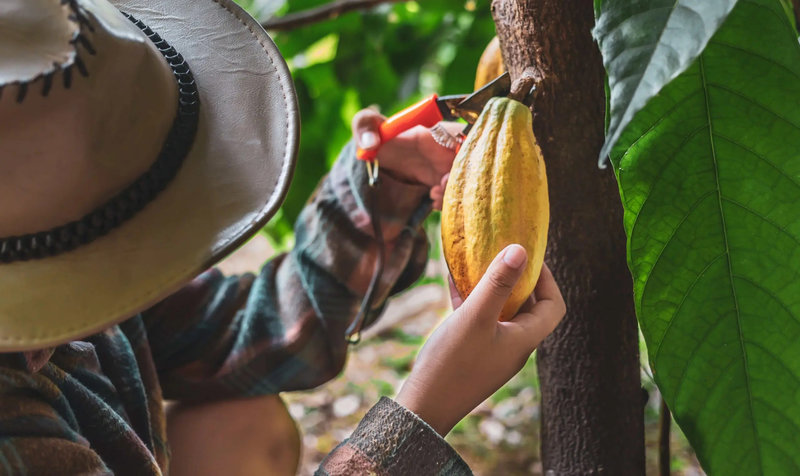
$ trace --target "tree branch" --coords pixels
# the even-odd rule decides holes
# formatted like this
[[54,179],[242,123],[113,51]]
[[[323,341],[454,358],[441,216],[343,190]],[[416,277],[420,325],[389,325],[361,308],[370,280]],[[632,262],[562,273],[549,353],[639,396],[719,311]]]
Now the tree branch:
[[313,8],[289,14],[282,17],[271,19],[261,24],[266,30],[289,30],[317,22],[323,21],[334,18],[340,15],[351,11],[368,9],[383,3],[392,3],[409,0],[335,0],[335,1]]

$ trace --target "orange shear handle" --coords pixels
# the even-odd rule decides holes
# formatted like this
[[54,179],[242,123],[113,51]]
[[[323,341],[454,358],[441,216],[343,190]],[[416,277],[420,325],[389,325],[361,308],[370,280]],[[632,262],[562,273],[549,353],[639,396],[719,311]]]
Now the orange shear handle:
[[[444,119],[437,103],[438,96],[435,94],[395,114],[382,123],[379,129],[380,140],[382,144],[392,139],[403,132],[419,125],[426,127],[432,127]],[[373,161],[377,155],[377,148],[368,150],[357,148],[356,155],[359,160]]]

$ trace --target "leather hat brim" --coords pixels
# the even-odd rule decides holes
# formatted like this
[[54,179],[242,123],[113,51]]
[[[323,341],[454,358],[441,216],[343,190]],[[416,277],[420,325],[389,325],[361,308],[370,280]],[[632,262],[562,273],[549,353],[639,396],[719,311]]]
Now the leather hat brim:
[[103,237],[74,250],[51,258],[0,265],[0,352],[27,350],[52,346],[92,334],[132,316],[153,305],[234,250],[265,225],[284,200],[293,173],[299,137],[299,113],[290,73],[278,50],[263,28],[231,0],[110,0],[118,8],[137,17],[168,41],[186,59],[195,77],[201,100],[199,130],[193,147],[173,182],[139,213]]

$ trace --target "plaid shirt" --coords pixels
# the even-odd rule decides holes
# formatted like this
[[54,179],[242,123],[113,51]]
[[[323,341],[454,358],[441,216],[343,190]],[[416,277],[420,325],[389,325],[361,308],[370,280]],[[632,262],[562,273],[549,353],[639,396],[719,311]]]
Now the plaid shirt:
[[[259,274],[225,277],[216,269],[209,270],[160,303],[125,322],[83,340],[40,351],[0,355],[0,475],[111,474],[144,476],[168,473],[168,457],[163,400],[197,401],[269,394],[318,386],[337,375],[345,363],[347,346],[343,334],[354,317],[371,278],[377,249],[369,215],[364,206],[366,178],[363,166],[355,160],[353,144],[348,144],[330,174],[323,180],[298,219],[295,230],[297,244],[291,252],[268,261]],[[389,400],[380,402],[370,414],[380,418],[365,419],[352,438],[338,447],[319,471],[323,474],[347,474],[347,460],[377,474],[397,474],[390,470],[407,452],[392,451],[394,447],[417,448],[416,464],[423,463],[433,473],[462,461],[448,445],[414,415]],[[420,224],[430,210],[425,188],[402,184],[384,176],[378,210],[386,242],[386,265],[375,308],[367,321],[376,319],[387,297],[409,286],[420,276],[427,260],[428,243]],[[399,428],[391,436],[375,426]],[[409,432],[401,443],[396,438],[401,428]]]

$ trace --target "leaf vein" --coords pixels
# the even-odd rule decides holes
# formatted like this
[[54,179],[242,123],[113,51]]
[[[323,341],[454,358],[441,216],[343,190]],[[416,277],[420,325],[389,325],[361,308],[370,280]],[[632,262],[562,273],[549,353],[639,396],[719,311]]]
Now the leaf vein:
[[725,253],[721,253],[715,257],[699,272],[689,287],[684,293],[679,304],[676,309],[668,320],[667,328],[665,330],[661,338],[653,355],[654,355],[653,362],[657,361],[661,351],[662,345],[672,327],[673,322],[677,320],[677,316],[685,301],[701,278],[703,277],[705,273],[716,261],[725,256]]
[[722,200],[736,206],[745,211],[759,218],[766,223],[771,225],[790,238],[797,244],[800,245],[800,240],[778,224],[741,203],[726,197],[722,197]]
[[[710,383],[709,388],[715,388],[717,384],[731,369],[738,361],[734,359],[727,363],[724,367],[715,372],[715,378]],[[732,417],[734,415],[728,415],[728,418],[725,419],[725,423],[716,429],[716,434],[711,438],[708,439],[714,443],[720,441],[719,436],[723,434],[730,422],[734,420]],[[695,414],[699,415],[706,410],[711,399],[709,394],[709,398],[704,399],[701,406],[697,408]]]
[[[622,18],[617,18],[622,21],[612,26],[609,30],[598,31],[599,35],[608,36],[614,33],[627,23],[636,20],[638,21],[640,17],[658,12],[664,10],[673,10],[678,2],[676,2],[672,5],[666,5],[638,12],[632,15],[628,15]],[[669,19],[669,15],[664,26],[664,30]]]
[[[660,180],[663,175],[663,172],[668,168],[665,166],[660,168],[659,173],[651,180],[652,185],[638,209],[636,217],[631,227],[630,234],[633,238],[640,217],[652,194],[652,192],[656,185]],[[693,130],[685,137],[683,141],[672,153],[673,156],[680,152],[687,143],[698,134],[708,127],[704,125]]]
[[[779,23],[783,24],[788,32],[792,35],[792,40],[796,41],[797,32],[793,26],[784,12],[779,12],[772,8],[768,9],[768,10],[774,17],[778,19]],[[763,4],[761,4],[751,0],[740,0],[744,3],[748,3],[760,11],[763,10]]]
[[[800,378],[795,374],[793,370],[786,366],[786,364],[775,355],[773,351],[760,344],[755,341],[746,341],[746,345],[754,347],[761,350],[768,355],[777,363],[789,374],[792,376],[792,379],[796,384],[800,384]],[[742,279],[749,282],[755,286],[761,288],[751,281],[738,277],[736,278]],[[795,425],[799,430],[800,428],[795,422]],[[795,385],[796,389],[798,385]]]
[[756,455],[760,468],[763,472],[763,461],[759,445],[759,437],[753,411],[752,393],[748,365],[747,356],[742,329],[741,315],[733,277],[733,269],[724,211],[722,203],[722,192],[719,177],[719,169],[715,145],[708,85],[706,77],[704,62],[704,54],[699,56],[699,66],[701,74],[702,87],[704,92],[712,161],[713,161],[721,225],[727,258],[729,279],[737,321],[738,332],[742,355],[742,360],[749,406],[750,419],[755,442]]
[[716,138],[722,139],[750,153],[775,169],[781,175],[790,181],[800,189],[800,183],[796,179],[792,177],[785,171],[779,167],[773,162],[763,155],[758,153],[750,147],[726,136],[716,132],[714,134]]
[[639,141],[645,137],[666,119],[670,117],[673,113],[678,111],[681,106],[700,93],[701,91],[698,90],[682,98],[673,105],[663,114],[646,130],[630,144],[624,154],[619,158],[618,163],[622,166],[622,162],[639,142]]
[[757,58],[769,63],[783,70],[796,78],[800,78],[800,73],[799,73],[788,66],[781,63],[758,52],[754,51],[723,41],[712,39],[710,44],[722,46]]
[[[792,466],[795,470],[790,474],[800,474],[800,468],[794,459],[797,456],[792,455],[782,448],[773,442],[769,440],[765,440],[762,442],[770,446],[771,446],[783,455],[791,462]],[[775,409],[774,405],[766,405],[774,409]],[[763,403],[766,401],[759,399]],[[795,425],[796,429],[798,427]]]
[[664,244],[650,269],[650,271],[642,285],[642,301],[644,301],[648,284],[653,273],[659,263],[664,252],[669,245],[676,234],[688,218],[699,206],[705,199],[713,195],[714,191],[712,190],[700,196],[692,205],[691,205],[669,237],[665,240]]
[[[690,365],[698,350],[706,341],[708,337],[724,320],[720,317],[711,325],[708,328],[701,338],[697,340],[697,341],[689,355],[685,360],[686,364],[683,368],[681,374],[678,379],[674,394],[676,402],[679,397],[680,392],[686,379],[686,374]],[[731,366],[733,362],[731,362],[726,366],[721,370],[727,370]],[[713,383],[715,383],[723,372],[717,372],[717,376]],[[713,389],[713,384],[708,387]]]
[[736,96],[749,103],[780,119],[795,129],[800,130],[800,125],[796,124],[787,118],[779,114],[768,107],[743,93],[717,83],[708,83],[708,86],[725,91],[732,95]]

